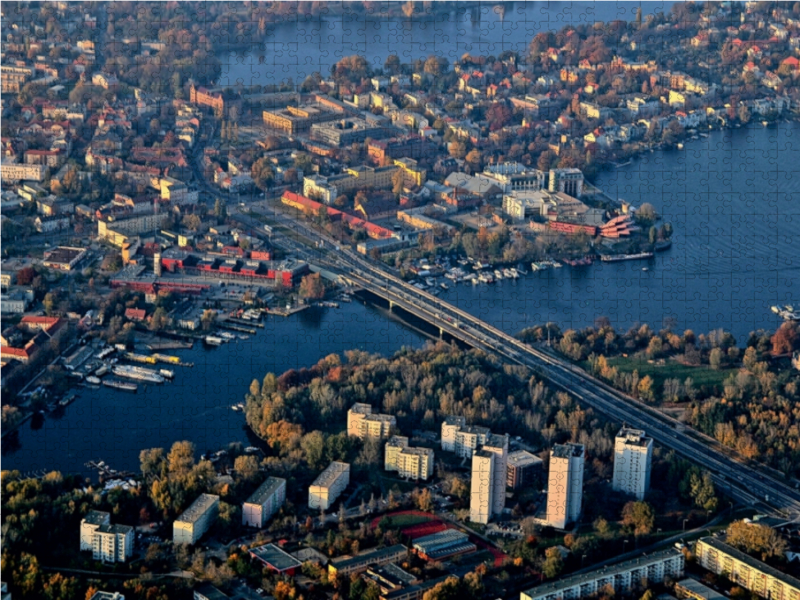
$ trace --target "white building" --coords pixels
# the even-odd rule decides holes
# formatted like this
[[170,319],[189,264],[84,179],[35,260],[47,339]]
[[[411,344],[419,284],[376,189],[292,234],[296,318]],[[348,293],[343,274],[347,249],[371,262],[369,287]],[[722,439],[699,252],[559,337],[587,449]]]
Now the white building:
[[455,439],[455,452],[458,457],[465,458],[470,458],[478,447],[485,444],[491,433],[490,428],[479,426],[463,427],[456,432]]
[[93,550],[93,537],[96,530],[103,525],[110,525],[110,513],[101,511],[92,510],[81,520],[80,531],[80,551]]
[[460,429],[466,425],[466,419],[462,416],[447,416],[441,426],[441,450],[455,453],[456,434]]
[[505,498],[507,471],[508,447],[508,435],[489,435],[481,449],[474,452],[472,456],[472,470],[470,504],[470,521],[486,524],[495,515],[502,513],[505,506]]
[[548,190],[552,192],[562,192],[577,198],[581,196],[584,180],[584,175],[578,168],[565,168],[563,169],[550,169],[549,174],[550,178]]
[[115,525],[105,524],[100,526],[94,531],[92,545],[93,556],[94,560],[99,560],[106,563],[125,562],[132,556],[134,547],[134,528],[126,525]]
[[266,523],[284,503],[286,496],[286,480],[282,478],[268,477],[242,506],[242,524],[248,526],[262,528]]
[[499,186],[505,195],[513,191],[530,190],[536,191],[543,189],[546,185],[547,174],[542,171],[528,167],[519,163],[513,162],[505,162],[494,165],[490,165],[485,168],[483,173],[477,175],[477,177],[485,179],[489,182]]
[[615,439],[613,489],[619,491],[636,496],[637,500],[643,500],[649,488],[653,446],[653,439],[646,436],[644,431],[626,428],[621,428]]
[[219,495],[202,494],[195,501],[173,524],[173,543],[195,544],[213,523],[218,515],[219,511]]
[[349,484],[350,469],[350,465],[344,462],[334,461],[322,472],[312,484],[309,489],[309,508],[323,510],[328,510],[332,504]]
[[790,576],[754,558],[714,537],[705,537],[697,541],[695,545],[695,554],[698,565],[716,574],[723,574],[735,584],[761,597],[776,600],[800,600],[800,580]]
[[564,529],[567,523],[576,521],[580,516],[582,500],[585,452],[583,444],[568,443],[563,445],[555,445],[551,453],[548,480],[547,511],[546,520],[550,526],[559,529]]
[[355,403],[348,412],[347,419],[347,427],[348,435],[362,439],[379,439],[388,438],[392,429],[396,427],[396,420],[394,416],[383,414],[373,414],[371,405],[362,403]]
[[674,580],[683,576],[685,561],[683,553],[674,547],[638,557],[634,559],[592,571],[548,582],[520,593],[520,600],[577,600],[581,598],[596,596],[610,588],[618,596],[633,589],[646,580],[648,586],[664,582],[667,577]]
[[385,470],[390,471],[397,471],[400,477],[415,480],[427,480],[433,474],[434,456],[434,451],[428,448],[414,447],[408,447],[408,438],[403,436],[392,436],[385,446]]

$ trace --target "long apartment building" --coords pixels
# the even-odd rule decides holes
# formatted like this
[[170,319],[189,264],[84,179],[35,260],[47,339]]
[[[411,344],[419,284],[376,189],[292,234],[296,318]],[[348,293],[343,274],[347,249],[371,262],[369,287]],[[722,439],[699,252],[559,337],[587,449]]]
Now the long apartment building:
[[644,580],[650,585],[664,582],[665,578],[677,579],[683,575],[685,563],[684,555],[678,549],[670,548],[590,572],[552,581],[520,593],[520,600],[575,600],[596,595],[609,588],[619,595],[632,589]]
[[735,584],[761,597],[771,600],[800,600],[800,580],[790,576],[756,559],[715,537],[703,537],[695,543],[695,554],[698,565],[718,575],[723,573]]
[[328,570],[330,574],[340,576],[347,576],[366,571],[369,567],[377,565],[382,565],[401,560],[407,557],[408,551],[406,547],[400,544],[396,544],[385,548],[364,551],[355,556],[343,557],[332,559],[328,566]]
[[361,439],[384,439],[390,436],[392,429],[396,427],[396,420],[394,416],[383,414],[373,413],[370,405],[362,403],[355,403],[348,412],[347,419],[347,428],[348,436],[357,437]]
[[323,510],[328,510],[332,504],[349,484],[350,472],[350,465],[344,462],[334,461],[322,472],[312,484],[309,489],[309,508]]
[[580,516],[582,502],[585,450],[582,444],[568,443],[554,446],[551,454],[549,467],[546,520],[550,526],[559,529],[564,529],[567,523],[575,522]]
[[212,525],[218,516],[220,499],[218,495],[201,494],[184,513],[179,516],[173,524],[173,543],[195,544]]
[[427,480],[433,475],[434,451],[428,448],[410,447],[408,438],[403,436],[392,436],[385,445],[385,470],[398,472],[399,476],[414,480]]
[[266,523],[282,506],[286,497],[286,480],[282,478],[270,477],[242,504],[242,524],[248,526],[262,528]]
[[645,431],[628,428],[622,428],[618,433],[615,439],[613,480],[612,486],[615,491],[620,491],[634,496],[639,500],[643,500],[650,486],[650,477],[653,449],[653,439],[646,436]]
[[473,453],[472,458],[471,492],[470,497],[470,521],[487,524],[492,517],[502,513],[505,503],[505,496],[507,473],[508,445],[509,441],[507,435],[489,435],[480,449]]
[[290,135],[309,130],[313,124],[338,118],[342,115],[325,109],[320,105],[306,104],[299,106],[288,106],[284,109],[270,110],[263,110],[262,117],[264,124],[268,127]]

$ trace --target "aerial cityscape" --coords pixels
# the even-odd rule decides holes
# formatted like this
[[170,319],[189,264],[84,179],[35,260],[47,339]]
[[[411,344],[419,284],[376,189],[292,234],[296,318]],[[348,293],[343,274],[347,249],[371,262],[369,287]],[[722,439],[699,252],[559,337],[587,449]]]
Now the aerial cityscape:
[[0,600],[581,600],[800,600],[800,142],[800,2],[100,1],[4,1],[0,7],[2,260],[0,264],[2,427]]

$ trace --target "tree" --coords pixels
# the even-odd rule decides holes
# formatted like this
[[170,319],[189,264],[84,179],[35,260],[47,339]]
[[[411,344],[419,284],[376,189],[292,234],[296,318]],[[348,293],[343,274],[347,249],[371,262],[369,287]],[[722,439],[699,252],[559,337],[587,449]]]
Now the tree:
[[443,75],[449,67],[449,62],[445,57],[431,56],[424,62],[424,72],[432,75],[436,77]]
[[214,215],[219,221],[224,220],[227,216],[227,209],[225,201],[219,198],[217,198],[215,202],[214,209]]
[[275,178],[275,174],[271,164],[267,158],[261,158],[253,163],[251,170],[251,176],[253,179],[255,184],[259,189],[264,190],[272,186]]
[[711,474],[707,471],[699,472],[699,469],[694,469],[689,472],[689,489],[690,495],[697,506],[710,512],[715,511],[718,505],[718,500],[715,493],[715,489]]
[[563,571],[563,561],[560,550],[556,547],[550,547],[545,552],[545,560],[542,567],[542,572],[547,579],[552,579],[558,576]]
[[145,478],[159,474],[164,460],[164,449],[162,448],[143,449],[140,453],[140,468]]
[[396,75],[400,72],[402,65],[400,58],[396,54],[392,54],[387,57],[384,65],[384,69],[391,75]]
[[651,223],[656,220],[656,213],[655,209],[652,204],[648,203],[643,203],[636,212],[636,216],[639,220]]
[[234,462],[234,469],[241,478],[246,481],[251,481],[255,479],[259,471],[258,461],[255,456],[249,455],[244,455],[236,458]]
[[197,231],[200,227],[202,222],[200,216],[193,214],[186,214],[182,219],[181,224],[187,229],[191,231]]
[[642,501],[633,501],[625,504],[622,513],[622,523],[627,527],[632,528],[636,536],[647,535],[652,532],[655,520],[655,514],[653,508],[649,503]]
[[302,298],[313,300],[319,300],[325,297],[325,286],[321,276],[318,272],[304,276],[302,279],[299,288],[299,293]]
[[194,465],[194,459],[195,449],[194,444],[188,441],[177,441],[172,446],[167,458],[169,472],[171,476],[176,476],[181,477],[187,475]]
[[414,499],[418,509],[424,512],[432,512],[433,508],[433,501],[431,493],[429,489],[425,487],[420,493],[416,494]]
[[721,366],[723,354],[722,350],[719,348],[713,348],[709,354],[709,364],[713,370],[719,370]]
[[204,331],[210,331],[213,327],[217,317],[216,311],[210,309],[206,309],[203,313],[201,319],[201,324]]
[[765,525],[753,522],[735,521],[728,527],[726,542],[750,554],[758,555],[762,560],[773,558],[782,558],[788,548],[788,543],[777,531]]

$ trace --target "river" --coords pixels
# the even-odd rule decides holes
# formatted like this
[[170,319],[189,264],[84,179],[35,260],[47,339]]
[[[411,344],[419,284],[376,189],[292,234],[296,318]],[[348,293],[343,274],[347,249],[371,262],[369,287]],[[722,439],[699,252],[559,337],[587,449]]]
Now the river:
[[295,85],[302,83],[307,76],[316,72],[327,78],[332,66],[344,56],[357,55],[365,56],[374,67],[383,67],[387,57],[395,53],[405,65],[431,55],[446,56],[452,63],[466,53],[487,56],[509,51],[525,54],[533,36],[542,31],[559,30],[566,25],[592,24],[598,21],[633,20],[640,5],[644,16],[668,10],[673,2],[513,2],[502,14],[495,8],[499,3],[475,2],[450,12],[416,16],[411,20],[401,17],[382,18],[356,14],[308,16],[269,25],[263,39],[254,40],[264,47],[246,52],[231,52],[220,57],[223,64],[219,85],[263,85],[290,81]]
[[[459,285],[439,296],[511,333],[531,325],[553,320],[563,328],[591,326],[598,315],[607,316],[619,330],[644,322],[658,329],[669,318],[679,332],[689,327],[699,334],[718,327],[731,331],[742,344],[750,330],[774,329],[781,321],[769,311],[770,304],[800,304],[800,151],[800,123],[784,123],[768,128],[755,123],[746,128],[711,132],[709,137],[687,142],[685,149],[650,153],[624,167],[602,173],[595,183],[609,194],[639,205],[647,200],[675,227],[673,247],[648,261],[601,264],[575,269],[567,267],[530,274],[519,280],[478,287]],[[335,309],[311,309],[288,318],[271,317],[253,338],[209,350],[199,345],[191,350],[173,352],[195,367],[176,367],[175,382],[142,388],[136,395],[107,389],[81,390],[81,397],[63,411],[24,423],[20,429],[2,440],[2,469],[36,470],[45,468],[80,473],[88,460],[104,460],[117,469],[137,469],[140,448],[168,447],[176,440],[191,439],[201,451],[220,448],[232,440],[250,444],[242,413],[229,408],[242,400],[253,378],[311,365],[324,356],[355,348],[387,355],[405,346],[417,347],[424,343],[424,336],[380,309],[354,302]]]

